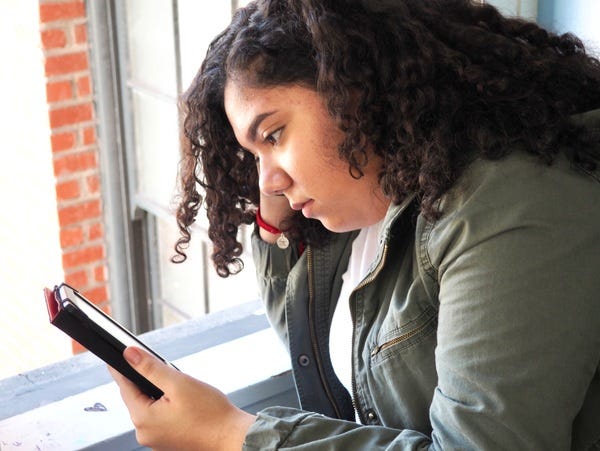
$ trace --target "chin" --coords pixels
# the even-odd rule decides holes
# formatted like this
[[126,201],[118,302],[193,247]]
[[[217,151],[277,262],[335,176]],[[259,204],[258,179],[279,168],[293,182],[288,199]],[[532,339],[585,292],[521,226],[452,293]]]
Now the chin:
[[329,221],[325,219],[319,219],[323,226],[328,230],[335,233],[343,233],[352,231],[360,229],[358,227],[354,227],[351,225],[343,223]]

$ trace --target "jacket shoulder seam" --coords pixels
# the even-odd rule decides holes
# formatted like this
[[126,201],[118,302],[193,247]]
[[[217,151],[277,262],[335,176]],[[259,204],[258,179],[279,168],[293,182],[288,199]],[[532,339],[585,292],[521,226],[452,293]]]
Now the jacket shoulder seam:
[[437,284],[438,283],[437,276],[437,269],[432,262],[431,257],[429,253],[429,244],[430,238],[434,228],[434,223],[431,221],[427,221],[424,227],[421,235],[419,239],[419,258],[421,262],[424,272]]

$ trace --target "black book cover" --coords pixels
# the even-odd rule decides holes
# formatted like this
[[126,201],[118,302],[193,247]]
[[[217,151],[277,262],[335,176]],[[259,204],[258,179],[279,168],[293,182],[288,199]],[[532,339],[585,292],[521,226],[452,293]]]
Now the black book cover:
[[[127,347],[90,318],[82,311],[72,304],[63,306],[59,300],[58,293],[59,286],[52,290],[45,288],[44,293],[50,323],[64,332],[137,385],[142,392],[155,399],[159,399],[164,393],[157,387],[132,368],[123,357],[123,351]],[[84,298],[80,297],[113,323],[115,322]]]

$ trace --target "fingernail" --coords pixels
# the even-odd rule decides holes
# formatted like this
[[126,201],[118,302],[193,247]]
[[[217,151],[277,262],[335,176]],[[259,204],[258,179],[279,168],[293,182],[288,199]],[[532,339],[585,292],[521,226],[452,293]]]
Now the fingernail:
[[125,359],[132,365],[136,365],[140,363],[142,356],[138,349],[137,349],[133,347],[129,347],[125,349],[124,354]]

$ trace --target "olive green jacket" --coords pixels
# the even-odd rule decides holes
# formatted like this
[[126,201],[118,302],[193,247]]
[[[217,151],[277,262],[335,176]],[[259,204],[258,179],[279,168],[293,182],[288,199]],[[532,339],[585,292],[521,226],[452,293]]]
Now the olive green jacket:
[[[380,235],[378,256],[369,273],[349,299],[354,326],[352,343],[353,391],[351,397],[336,377],[329,358],[328,337],[331,320],[355,233],[336,234],[325,248],[308,248],[300,257],[293,247],[283,250],[253,237],[253,250],[263,299],[272,325],[288,347],[302,410],[274,406],[261,412],[248,433],[244,449],[321,450],[431,449],[514,450],[600,449],[600,180],[597,174],[574,168],[562,157],[551,166],[539,164],[532,156],[517,151],[500,161],[475,160],[441,201],[443,216],[432,223],[416,213],[412,200],[389,208]],[[600,133],[599,112],[593,112],[582,118]],[[362,425],[351,421],[354,417],[352,398]]]

